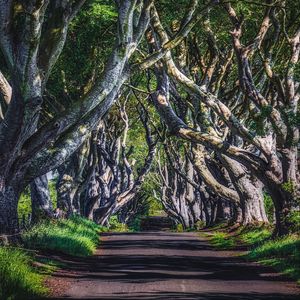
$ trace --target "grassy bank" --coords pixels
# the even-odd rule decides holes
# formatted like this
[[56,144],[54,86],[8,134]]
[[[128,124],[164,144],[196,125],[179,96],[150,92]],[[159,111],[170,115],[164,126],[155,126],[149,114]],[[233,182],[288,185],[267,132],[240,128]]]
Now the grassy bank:
[[87,256],[92,254],[95,250],[99,241],[99,237],[100,227],[92,221],[80,217],[74,216],[69,219],[55,220],[38,224],[31,228],[30,230],[23,234],[23,238],[25,246],[32,249],[46,249],[59,251],[67,254],[79,256]]
[[296,235],[290,235],[285,237],[273,240],[266,241],[257,246],[250,250],[247,256],[248,259],[258,261],[264,264],[269,265],[273,267],[277,270],[287,275],[296,280],[300,285],[300,237]]
[[245,228],[241,227],[235,231],[230,233],[224,230],[215,232],[210,234],[210,241],[217,249],[233,249],[238,245],[243,245],[247,246],[249,250],[245,257],[246,259],[256,261],[266,265],[270,265],[280,272],[284,273],[294,279],[300,284],[300,238],[299,234],[294,234],[272,240],[271,238],[271,230],[267,228]]
[[[84,256],[91,255],[95,250],[99,242],[99,232],[105,230],[105,228],[101,228],[93,222],[83,218],[74,216],[73,218],[67,219],[49,221],[38,224],[22,234],[23,243],[24,248],[33,249],[54,250],[68,254],[78,256]],[[0,299],[34,299],[34,297],[44,295],[47,291],[43,284],[46,276],[50,274],[55,268],[55,262],[45,259],[42,261],[36,258],[33,251],[28,251],[11,247],[0,247]]]
[[38,270],[33,267],[33,260],[31,256],[25,252],[21,250],[12,248],[4,247],[0,247],[0,299],[32,299],[36,296],[44,295],[47,291],[43,284],[44,276],[39,274]]

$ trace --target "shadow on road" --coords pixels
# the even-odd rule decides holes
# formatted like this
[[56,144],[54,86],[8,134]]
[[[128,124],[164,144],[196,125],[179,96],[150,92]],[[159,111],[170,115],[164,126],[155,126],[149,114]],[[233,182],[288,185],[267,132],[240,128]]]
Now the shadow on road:
[[[107,234],[101,247],[95,256],[84,258],[77,258],[66,256],[53,257],[66,265],[63,272],[58,272],[55,276],[61,280],[65,279],[73,281],[70,293],[57,299],[138,299],[142,300],[151,299],[249,299],[255,300],[262,299],[299,299],[295,291],[291,295],[285,286],[291,284],[287,278],[277,274],[270,268],[244,261],[233,252],[213,250],[206,241],[198,239],[194,235],[186,233],[181,234],[161,233],[113,234]],[[86,292],[82,291],[85,286]]]

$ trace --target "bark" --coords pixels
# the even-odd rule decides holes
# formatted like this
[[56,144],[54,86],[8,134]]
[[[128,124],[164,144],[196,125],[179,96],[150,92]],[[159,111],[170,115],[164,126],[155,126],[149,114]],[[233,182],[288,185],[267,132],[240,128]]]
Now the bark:
[[30,189],[32,209],[32,223],[36,223],[42,220],[53,217],[53,207],[52,202],[50,197],[50,193],[48,185],[48,180],[47,175],[44,175],[40,177],[35,179],[30,185]]
[[[285,191],[284,187],[290,184],[298,188],[299,183],[295,180],[294,174],[298,172],[294,157],[288,154],[299,141],[299,129],[288,122],[278,107],[283,107],[296,113],[295,105],[299,98],[299,94],[295,94],[294,67],[299,58],[299,48],[300,30],[292,38],[288,39],[291,49],[291,55],[287,72],[288,76],[276,85],[278,91],[274,94],[271,90],[267,92],[261,92],[254,82],[253,72],[251,68],[250,58],[261,46],[270,25],[270,15],[274,8],[267,7],[258,33],[254,40],[244,47],[240,41],[242,21],[237,16],[228,2],[226,6],[234,27],[232,37],[239,70],[239,82],[242,93],[252,102],[251,111],[270,109],[267,118],[267,123],[275,136],[275,140],[270,142],[267,135],[263,137],[255,136],[249,130],[239,119],[225,102],[220,100],[213,94],[207,91],[208,86],[199,85],[178,69],[173,60],[171,52],[167,52],[163,60],[165,68],[169,76],[182,85],[192,97],[196,97],[217,115],[233,134],[238,134],[244,141],[253,146],[248,149],[235,145],[226,138],[222,138],[220,132],[214,130],[207,132],[190,127],[176,115],[169,101],[167,76],[161,72],[156,73],[158,83],[157,92],[151,95],[156,109],[172,134],[195,143],[201,144],[215,151],[233,159],[242,164],[263,183],[270,192],[276,184],[278,193],[282,198],[275,195],[273,200],[278,213],[277,222],[283,226],[282,218],[286,219],[295,197]],[[153,26],[161,44],[167,43],[170,39],[159,20],[158,14],[153,11]],[[251,206],[244,205],[245,219],[252,219],[248,212]],[[268,77],[275,76],[270,70]],[[268,88],[262,81],[261,87]],[[274,96],[273,100],[266,97],[270,95]],[[264,220],[264,214],[262,213],[259,218]],[[259,214],[259,209],[251,209]],[[263,50],[269,55],[267,48]],[[210,124],[211,128],[215,128],[214,124]],[[262,206],[257,203],[254,207]],[[280,84],[284,89],[279,89]],[[243,188],[240,193],[244,193]]]
[[164,148],[167,156],[167,163],[163,166],[161,166],[159,158],[159,172],[162,182],[161,196],[159,200],[163,205],[166,212],[177,224],[181,224],[184,229],[195,228],[198,221],[208,221],[208,215],[204,220],[202,209],[207,209],[203,207],[204,197],[204,193],[201,192],[200,186],[196,183],[197,179],[195,173],[192,162],[188,159],[187,155],[183,156],[177,155],[175,153],[171,154],[171,149],[174,145],[166,144]]
[[237,192],[233,189],[232,189],[218,181],[209,169],[207,165],[207,160],[210,160],[209,155],[207,151],[204,146],[200,145],[193,146],[193,162],[198,173],[201,177],[205,184],[215,193],[221,197],[225,199],[234,203],[240,203],[240,198]]
[[269,186],[268,184],[268,191],[273,201],[275,210],[275,229],[273,233],[273,236],[281,236],[289,233],[292,228],[294,224],[290,221],[289,217],[292,210],[293,196],[292,194],[276,184],[274,184],[272,189],[270,184]]
[[130,224],[134,219],[135,218],[140,215],[146,215],[148,210],[149,205],[148,204],[148,197],[145,195],[140,193],[135,196],[133,200],[119,210],[118,217],[119,222],[125,224]]
[[[6,62],[9,67],[12,92],[12,98],[5,113],[3,122],[0,123],[0,163],[1,169],[0,178],[2,189],[10,185],[10,178],[14,178],[14,181],[22,183],[20,190],[36,178],[58,167],[68,159],[83,143],[89,136],[91,131],[96,128],[99,121],[112,105],[120,88],[129,75],[129,60],[139,44],[148,25],[150,9],[152,0],[140,2],[138,10],[136,1],[122,1],[117,3],[118,17],[118,30],[116,34],[116,43],[102,76],[95,84],[88,95],[73,102],[71,106],[41,127],[37,127],[43,106],[43,93],[46,86],[49,74],[60,54],[64,44],[69,23],[78,11],[84,1],[32,1],[24,3],[20,6],[6,0],[0,2],[1,9],[0,18],[0,46]],[[7,214],[1,209],[0,214]],[[14,27],[17,22],[18,30]]]
[[2,184],[0,192],[0,212],[1,210],[0,219],[0,234],[7,234],[9,239],[14,237],[13,235],[17,233],[19,229],[18,214],[17,210],[20,193],[16,187],[3,185]]
[[89,151],[89,145],[86,141],[75,154],[74,153],[68,162],[58,168],[59,177],[57,181],[56,187],[57,191],[57,203],[58,207],[66,212],[68,216],[72,215],[72,214],[81,212],[80,200],[80,196],[85,180],[84,175],[88,176],[88,174],[83,174],[87,164]]
[[268,223],[267,217],[265,212],[263,198],[263,185],[252,175],[247,172],[246,168],[239,163],[227,157],[223,156],[221,160],[225,166],[228,172],[232,182],[236,190],[240,197],[239,206],[242,212],[242,219],[240,220],[243,225],[246,225],[256,223]]
[[[86,209],[85,214],[92,217],[98,224],[107,224],[110,216],[116,213],[134,200],[142,185],[149,171],[156,152],[156,141],[149,125],[149,117],[147,112],[141,104],[138,107],[139,118],[145,130],[145,137],[148,147],[148,151],[143,164],[137,171],[135,176],[134,170],[135,160],[130,157],[135,147],[129,148],[126,146],[128,135],[130,129],[129,116],[127,115],[126,108],[127,97],[122,103],[118,100],[119,116],[108,115],[106,119],[102,123],[97,134],[95,155],[97,164],[87,190]],[[121,126],[118,120],[121,119]]]

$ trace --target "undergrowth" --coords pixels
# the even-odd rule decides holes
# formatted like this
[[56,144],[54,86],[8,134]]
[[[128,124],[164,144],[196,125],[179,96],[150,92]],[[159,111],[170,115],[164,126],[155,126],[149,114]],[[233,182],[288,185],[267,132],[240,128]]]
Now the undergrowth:
[[33,299],[34,297],[41,296],[46,294],[47,290],[43,285],[44,276],[40,274],[37,268],[33,268],[33,262],[32,257],[23,251],[23,250],[6,247],[0,247],[0,299]]
[[134,230],[129,230],[128,226],[126,224],[119,222],[117,215],[113,215],[115,216],[111,216],[109,220],[109,231],[120,232],[127,232],[132,231]]
[[44,249],[55,250],[77,256],[87,256],[92,254],[98,245],[100,228],[97,224],[87,219],[78,216],[74,216],[69,219],[63,219],[47,221],[38,224],[34,226],[22,236],[26,247],[34,249]]
[[224,250],[227,249],[231,249],[234,245],[235,247],[235,240],[231,238],[230,237],[227,233],[223,232],[216,232],[211,234],[211,242],[216,248]]
[[295,279],[300,285],[300,237],[296,235],[291,235],[273,240],[269,240],[252,249],[246,256],[248,259],[258,261],[264,264],[269,265],[273,267],[279,271]]
[[271,229],[266,227],[241,227],[234,232],[231,232],[217,231],[208,235],[211,237],[210,241],[217,249],[233,249],[235,245],[241,244],[248,246],[249,251],[247,253],[244,257],[249,260],[257,261],[263,264],[268,265],[296,280],[300,285],[300,238],[299,234],[292,234],[281,238],[271,239]]
[[[31,251],[9,247],[0,247],[0,299],[7,299],[11,300],[18,299],[32,299],[46,295],[47,291],[43,284],[46,275],[50,274],[61,266],[59,263],[48,259],[30,255]],[[97,247],[99,240],[99,232],[107,230],[105,227],[101,227],[89,220],[76,216],[74,216],[69,219],[65,219],[46,221],[38,224],[22,234],[23,243],[26,248],[36,249],[53,250],[64,252],[64,253],[79,256],[84,256],[91,255]]]

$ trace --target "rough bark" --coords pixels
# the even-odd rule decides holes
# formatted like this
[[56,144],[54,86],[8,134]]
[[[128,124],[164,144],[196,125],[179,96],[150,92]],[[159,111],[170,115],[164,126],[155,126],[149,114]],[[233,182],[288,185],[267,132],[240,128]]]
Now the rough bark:
[[31,204],[32,210],[32,222],[36,223],[42,220],[53,217],[53,207],[52,202],[50,197],[50,193],[48,185],[48,180],[47,175],[43,175],[43,176],[36,178],[30,185]]
[[[278,81],[278,75],[273,73],[271,61],[272,57],[271,52],[274,48],[274,44],[263,49],[264,55],[269,58],[266,69],[271,83],[275,84],[276,92],[272,92],[273,84],[268,85],[261,80],[259,88],[255,83],[250,61],[256,51],[261,50],[267,32],[271,25],[271,14],[275,7],[267,7],[256,37],[245,46],[240,43],[242,20],[227,2],[225,5],[234,28],[231,34],[238,65],[240,90],[244,96],[251,101],[250,112],[269,110],[265,125],[276,138],[271,142],[267,134],[261,137],[253,135],[249,129],[244,125],[226,103],[226,98],[221,100],[215,95],[207,90],[209,86],[198,84],[180,70],[174,62],[171,52],[167,52],[163,60],[165,68],[169,76],[184,87],[191,97],[196,97],[218,116],[231,132],[240,136],[245,143],[252,145],[249,149],[234,145],[228,138],[224,138],[215,130],[207,132],[190,127],[177,116],[170,104],[165,74],[161,73],[157,76],[158,84],[157,92],[153,94],[154,104],[158,112],[167,125],[171,133],[192,142],[201,144],[237,161],[242,164],[261,181],[270,192],[276,185],[277,195],[272,196],[277,212],[277,222],[282,227],[284,222],[281,218],[286,219],[296,196],[295,192],[299,185],[294,175],[298,172],[296,163],[290,164],[295,161],[295,156],[289,155],[299,141],[299,129],[287,120],[280,107],[284,107],[295,115],[297,110],[295,107],[300,95],[295,91],[294,66],[298,62],[300,49],[299,43],[300,33],[299,29],[293,37],[287,39],[291,50],[291,54],[287,70],[288,76]],[[160,21],[157,13],[153,10],[153,27],[160,43],[164,44],[168,42],[169,38]],[[295,187],[293,192],[287,192],[284,187],[290,184]],[[279,232],[286,232],[287,227],[285,224],[285,230],[275,230]],[[241,97],[237,96],[236,100],[240,101]],[[236,105],[243,105],[238,101]],[[214,124],[210,125],[214,129]]]
[[0,193],[0,212],[1,210],[0,219],[0,234],[9,234],[8,238],[10,239],[10,236],[15,234],[17,233],[19,229],[18,214],[17,210],[20,193],[16,187],[10,186],[2,186]]
[[256,223],[268,223],[268,221],[264,207],[263,194],[263,185],[254,177],[249,174],[246,169],[239,163],[227,157],[223,156],[221,161],[224,163],[228,172],[232,182],[240,198],[239,205],[241,209],[242,213],[242,217],[241,224],[246,225]]
[[[118,29],[116,33],[116,43],[102,76],[84,99],[79,99],[63,112],[42,126],[38,127],[43,101],[43,93],[47,83],[49,73],[60,54],[63,48],[69,23],[79,10],[84,1],[31,1],[17,5],[13,5],[13,1],[0,1],[1,10],[0,17],[0,47],[9,70],[12,90],[12,98],[4,115],[4,120],[0,124],[0,189],[5,199],[9,194],[5,188],[12,185],[12,181],[21,183],[20,190],[36,178],[58,167],[70,157],[82,144],[88,137],[91,131],[95,129],[100,119],[112,105],[120,88],[128,76],[130,66],[129,61],[141,40],[149,22],[149,15],[152,1],[142,1],[137,9],[137,2],[128,0],[117,2],[118,20]],[[4,220],[6,212],[0,210]],[[15,23],[19,26],[19,30],[14,30]]]

